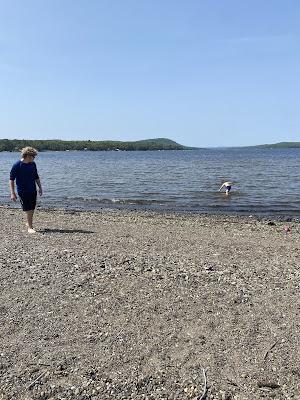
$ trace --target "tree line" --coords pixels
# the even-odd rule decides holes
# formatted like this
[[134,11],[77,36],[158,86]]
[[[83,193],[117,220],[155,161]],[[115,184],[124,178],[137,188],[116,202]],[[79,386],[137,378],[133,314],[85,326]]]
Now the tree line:
[[18,151],[22,148],[28,146],[34,147],[39,151],[79,151],[83,150],[96,151],[108,151],[112,150],[133,151],[160,150],[181,150],[188,149],[188,147],[179,144],[169,139],[153,139],[129,142],[117,141],[92,141],[88,140],[82,141],[47,140],[46,140],[4,139],[0,139],[0,151]]

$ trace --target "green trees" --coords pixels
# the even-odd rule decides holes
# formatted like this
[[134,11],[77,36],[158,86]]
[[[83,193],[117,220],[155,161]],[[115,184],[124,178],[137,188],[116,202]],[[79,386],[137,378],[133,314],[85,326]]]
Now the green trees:
[[300,142],[280,142],[278,143],[272,144],[268,144],[256,146],[256,147],[269,148],[299,148],[300,146]]
[[171,140],[162,138],[152,139],[132,142],[112,141],[92,141],[88,140],[84,141],[74,141],[52,140],[21,140],[15,139],[11,140],[7,139],[0,139],[0,151],[17,151],[26,146],[31,146],[35,148],[39,151],[65,151],[69,150],[72,151],[79,150],[102,151],[118,150],[127,151],[134,151],[141,150],[139,151],[154,150],[179,150],[190,149],[187,147],[179,144]]

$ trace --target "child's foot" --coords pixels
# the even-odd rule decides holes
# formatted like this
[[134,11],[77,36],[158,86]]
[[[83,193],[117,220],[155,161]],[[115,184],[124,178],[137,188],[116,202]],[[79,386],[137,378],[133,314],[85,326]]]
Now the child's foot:
[[37,232],[32,228],[28,228],[28,233],[32,234]]

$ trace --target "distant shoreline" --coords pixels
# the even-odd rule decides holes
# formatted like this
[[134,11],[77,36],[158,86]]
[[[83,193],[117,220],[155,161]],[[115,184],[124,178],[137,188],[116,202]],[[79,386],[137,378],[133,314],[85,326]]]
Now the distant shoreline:
[[161,138],[153,139],[135,141],[92,141],[88,140],[82,141],[48,140],[29,140],[21,139],[23,140],[15,139],[11,140],[7,139],[0,139],[0,151],[18,151],[22,148],[28,146],[34,147],[39,151],[136,151],[159,150],[190,150],[194,148],[181,145],[169,139]]
[[0,139],[0,152],[18,152],[22,147],[31,146],[35,148],[39,151],[150,151],[173,150],[193,150],[246,149],[295,149],[300,148],[300,142],[281,142],[270,144],[264,144],[245,146],[234,146],[194,147],[182,145],[172,140],[164,138],[157,138],[153,139],[149,139],[136,141],[118,141],[108,140],[102,141],[80,140],[69,140],[71,141],[57,139],[45,140],[9,139]]

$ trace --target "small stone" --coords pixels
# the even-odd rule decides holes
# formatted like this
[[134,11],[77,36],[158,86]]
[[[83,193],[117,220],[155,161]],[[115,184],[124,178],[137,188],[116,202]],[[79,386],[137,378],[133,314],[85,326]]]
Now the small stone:
[[257,383],[258,387],[262,388],[265,387],[273,389],[277,389],[280,388],[280,385],[275,382],[269,381],[260,381]]

